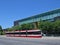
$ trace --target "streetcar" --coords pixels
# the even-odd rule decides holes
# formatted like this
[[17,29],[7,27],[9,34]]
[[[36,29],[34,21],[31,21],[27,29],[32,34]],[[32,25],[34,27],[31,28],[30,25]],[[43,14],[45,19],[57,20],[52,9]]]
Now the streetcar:
[[42,33],[41,30],[17,30],[19,31],[14,31],[6,32],[6,36],[11,37],[35,37],[39,38],[42,37]]

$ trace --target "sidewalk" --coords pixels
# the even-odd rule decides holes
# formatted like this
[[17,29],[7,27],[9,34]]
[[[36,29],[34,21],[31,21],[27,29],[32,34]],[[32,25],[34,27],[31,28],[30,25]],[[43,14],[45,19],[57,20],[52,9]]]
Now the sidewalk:
[[60,39],[60,37],[49,37],[45,36],[47,37],[42,37],[42,39]]

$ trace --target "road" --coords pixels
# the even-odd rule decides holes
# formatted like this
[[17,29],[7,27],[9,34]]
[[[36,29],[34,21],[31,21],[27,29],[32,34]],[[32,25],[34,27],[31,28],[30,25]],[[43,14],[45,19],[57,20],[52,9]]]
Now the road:
[[17,37],[19,38],[15,37],[6,37],[0,36],[0,45],[60,45],[60,37],[58,38],[51,38],[49,37],[45,38],[47,37],[39,38],[23,38]]

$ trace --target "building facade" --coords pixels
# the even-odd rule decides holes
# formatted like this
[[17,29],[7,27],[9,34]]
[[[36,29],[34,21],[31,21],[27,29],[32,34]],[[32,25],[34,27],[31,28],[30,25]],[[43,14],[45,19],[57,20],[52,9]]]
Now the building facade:
[[54,10],[40,14],[26,18],[20,20],[14,21],[14,26],[19,25],[30,23],[35,23],[35,24],[40,21],[42,20],[43,21],[55,21],[56,19],[60,19],[60,9],[55,9],[57,10]]

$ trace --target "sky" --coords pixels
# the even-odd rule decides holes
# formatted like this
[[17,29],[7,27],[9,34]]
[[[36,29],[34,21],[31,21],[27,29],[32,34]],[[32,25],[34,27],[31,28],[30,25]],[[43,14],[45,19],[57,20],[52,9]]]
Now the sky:
[[39,14],[49,11],[53,10],[58,9],[60,8],[60,0],[0,0],[0,25],[1,25],[3,29],[12,27],[13,25],[14,27],[14,21],[19,20],[20,18],[20,20],[24,18],[25,18]]

